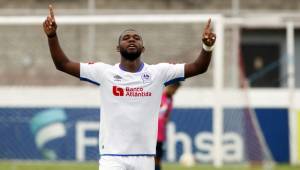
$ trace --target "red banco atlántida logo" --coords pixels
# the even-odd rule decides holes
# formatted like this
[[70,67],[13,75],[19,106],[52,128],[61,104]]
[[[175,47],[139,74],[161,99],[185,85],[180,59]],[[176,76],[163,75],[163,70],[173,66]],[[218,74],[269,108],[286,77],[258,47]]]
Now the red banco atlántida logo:
[[140,97],[151,96],[152,94],[151,92],[145,91],[144,91],[143,87],[134,87],[136,88],[128,87],[124,87],[124,88],[116,86],[113,86],[112,91],[113,95],[116,96],[123,96],[136,97]]

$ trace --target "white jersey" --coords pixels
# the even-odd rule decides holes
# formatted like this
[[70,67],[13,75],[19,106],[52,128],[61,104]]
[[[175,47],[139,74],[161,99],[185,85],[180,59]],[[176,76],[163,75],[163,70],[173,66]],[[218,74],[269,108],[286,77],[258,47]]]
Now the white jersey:
[[99,143],[100,155],[103,156],[155,156],[158,121],[158,116],[162,92],[165,85],[170,84],[175,81],[184,80],[184,64],[171,64],[163,63],[154,65],[142,64],[139,70],[135,73],[127,72],[121,69],[119,64],[114,65],[114,66],[102,63],[96,63],[92,64],[80,63],[80,76],[81,80],[88,81],[100,86],[101,105]]

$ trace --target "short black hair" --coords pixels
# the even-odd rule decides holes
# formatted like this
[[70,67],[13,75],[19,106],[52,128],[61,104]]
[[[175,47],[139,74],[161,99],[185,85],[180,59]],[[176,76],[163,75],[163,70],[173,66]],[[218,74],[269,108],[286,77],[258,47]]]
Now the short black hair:
[[127,28],[129,29],[125,29],[124,32],[123,30],[119,37],[118,42],[120,44],[121,39],[124,33],[128,31],[133,31],[137,33],[138,33],[138,34],[141,38],[141,34],[136,30],[132,28]]

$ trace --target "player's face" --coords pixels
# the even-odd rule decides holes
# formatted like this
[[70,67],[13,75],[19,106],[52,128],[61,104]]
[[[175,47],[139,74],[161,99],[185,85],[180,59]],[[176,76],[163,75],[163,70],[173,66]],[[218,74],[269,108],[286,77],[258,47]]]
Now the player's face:
[[141,36],[135,31],[125,31],[121,36],[119,42],[118,50],[125,59],[133,61],[134,60],[138,58],[144,50],[143,42]]

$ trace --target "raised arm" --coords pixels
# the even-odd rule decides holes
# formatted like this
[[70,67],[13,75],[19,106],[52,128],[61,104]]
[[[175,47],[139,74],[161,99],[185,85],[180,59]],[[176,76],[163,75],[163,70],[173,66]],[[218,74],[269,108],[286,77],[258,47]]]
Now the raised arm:
[[57,25],[55,21],[54,13],[52,5],[49,5],[49,14],[43,24],[43,28],[48,38],[48,43],[51,55],[54,63],[57,69],[63,72],[67,73],[76,77],[80,77],[80,65],[78,62],[74,62],[68,59],[68,58],[64,53],[60,46],[58,38],[56,33],[57,27]]
[[202,39],[203,47],[197,59],[192,63],[185,64],[185,78],[187,78],[195,76],[199,74],[201,74],[207,71],[209,64],[210,64],[213,47],[216,40],[216,36],[212,31],[210,24],[211,24],[211,19],[209,19],[205,27],[204,32],[202,35]]

